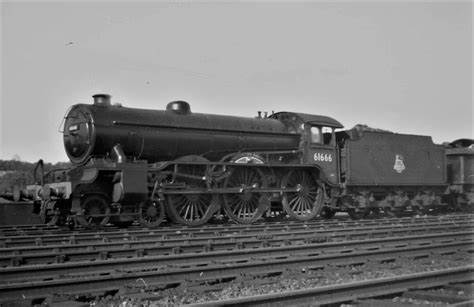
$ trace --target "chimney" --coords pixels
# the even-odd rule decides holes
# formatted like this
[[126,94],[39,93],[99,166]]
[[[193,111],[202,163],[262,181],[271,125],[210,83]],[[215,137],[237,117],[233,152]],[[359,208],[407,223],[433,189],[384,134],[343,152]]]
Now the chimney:
[[94,105],[105,106],[110,106],[111,104],[110,99],[111,101],[111,96],[107,94],[96,94],[92,96],[94,99]]

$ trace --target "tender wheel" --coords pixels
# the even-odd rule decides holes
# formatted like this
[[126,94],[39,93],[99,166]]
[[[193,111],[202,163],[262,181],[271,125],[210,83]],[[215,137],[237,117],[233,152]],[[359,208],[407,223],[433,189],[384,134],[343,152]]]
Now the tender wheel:
[[307,221],[318,215],[322,209],[324,198],[324,190],[321,184],[319,184],[317,179],[313,172],[306,170],[292,170],[286,175],[282,181],[282,188],[293,189],[299,190],[295,192],[286,192],[282,193],[282,203],[284,208],[288,215],[298,220]]
[[166,197],[166,206],[169,217],[175,222],[178,223],[191,226],[201,225],[207,222],[215,212],[218,205],[218,196],[206,193],[207,188],[205,182],[199,178],[204,177],[205,170],[205,166],[188,166],[181,166],[179,169],[179,173],[184,174],[189,177],[182,177],[181,181],[186,185],[185,189],[180,190],[181,194],[168,194]]
[[108,202],[106,198],[100,195],[88,195],[83,198],[81,202],[81,206],[83,210],[83,214],[77,217],[78,222],[83,226],[90,229],[96,229],[106,225],[110,218],[110,207]]
[[138,220],[141,225],[145,227],[152,228],[158,227],[164,219],[165,213],[165,209],[163,204],[159,202],[150,200],[152,199],[148,199],[141,203],[139,207]]
[[227,193],[223,194],[224,201],[223,206],[227,216],[234,221],[238,223],[247,224],[252,223],[259,219],[268,207],[269,203],[266,193],[257,192],[261,189],[267,187],[266,179],[262,173],[257,169],[246,167],[237,167],[230,170],[231,174],[224,181],[223,187],[233,189],[238,188],[240,192],[234,193]]

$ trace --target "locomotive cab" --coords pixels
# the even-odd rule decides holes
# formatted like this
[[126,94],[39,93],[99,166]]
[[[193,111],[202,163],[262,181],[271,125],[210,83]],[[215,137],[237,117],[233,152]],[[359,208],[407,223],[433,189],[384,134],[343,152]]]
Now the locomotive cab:
[[271,117],[279,120],[288,126],[289,131],[295,130],[301,136],[300,145],[300,149],[302,153],[302,163],[316,165],[321,169],[329,183],[335,184],[339,183],[339,158],[338,149],[336,145],[336,134],[335,130],[344,126],[341,123],[331,117],[299,113],[280,112],[272,115]]
[[306,129],[306,136],[307,140],[304,152],[304,162],[310,164],[317,164],[324,172],[331,183],[338,183],[339,179],[338,153],[338,149],[336,148],[335,135],[335,131],[336,127],[334,127],[319,123],[308,123]]

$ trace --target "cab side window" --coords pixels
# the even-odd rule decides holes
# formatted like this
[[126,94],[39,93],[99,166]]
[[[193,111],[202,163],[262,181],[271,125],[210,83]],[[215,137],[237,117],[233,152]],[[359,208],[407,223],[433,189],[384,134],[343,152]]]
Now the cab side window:
[[323,142],[325,145],[329,145],[332,144],[333,130],[333,128],[327,127],[323,127],[322,130],[323,138]]
[[333,128],[329,127],[325,127],[313,126],[310,128],[311,138],[311,143],[316,144],[332,145],[333,132]]
[[311,143],[315,143],[320,144],[321,142],[321,133],[320,128],[316,126],[312,126],[310,130],[311,134]]

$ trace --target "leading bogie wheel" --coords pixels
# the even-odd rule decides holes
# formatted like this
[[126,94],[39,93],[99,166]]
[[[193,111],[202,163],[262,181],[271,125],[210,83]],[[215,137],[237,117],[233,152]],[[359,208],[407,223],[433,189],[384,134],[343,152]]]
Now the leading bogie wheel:
[[150,199],[148,199],[141,203],[140,204],[138,210],[139,210],[138,215],[138,221],[142,226],[150,228],[154,228],[159,226],[163,220],[165,216],[165,209],[163,203],[158,201],[154,201]]
[[260,192],[260,189],[265,189],[267,185],[266,179],[263,173],[259,169],[250,167],[236,167],[230,170],[231,174],[224,180],[223,188],[238,189],[238,192],[232,193],[223,193],[223,205],[226,215],[235,222],[242,224],[249,224],[258,220],[269,206],[269,201],[266,193]]
[[90,229],[95,229],[100,228],[106,225],[110,218],[110,208],[108,200],[104,196],[100,195],[85,195],[81,201],[82,214],[77,216],[77,221],[83,226]]
[[322,210],[324,199],[324,189],[322,185],[318,180],[314,172],[309,170],[299,170],[298,169],[289,171],[282,181],[282,189],[296,189],[296,191],[286,192],[282,192],[282,204],[287,214],[297,220],[306,221],[310,220],[318,215]]

